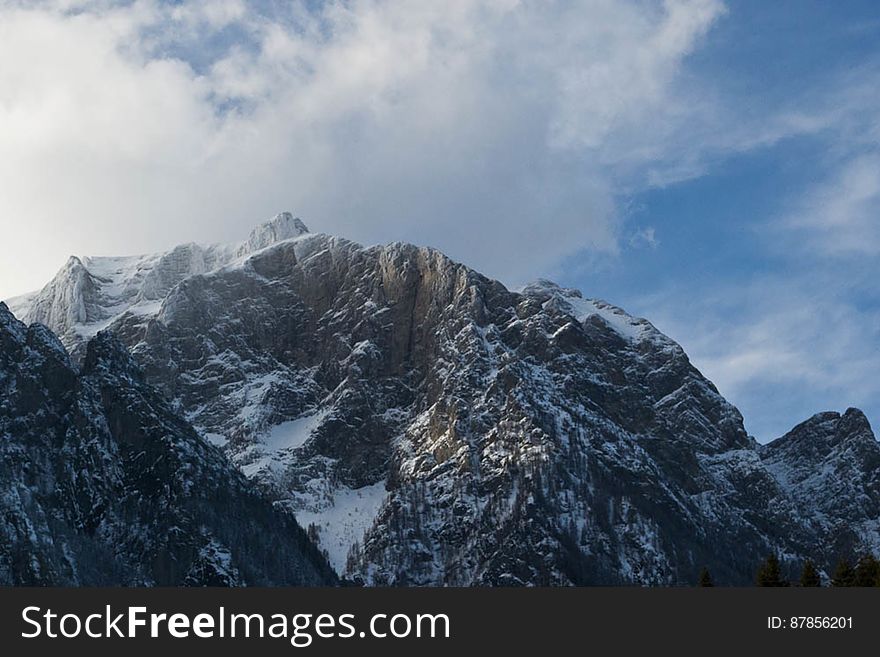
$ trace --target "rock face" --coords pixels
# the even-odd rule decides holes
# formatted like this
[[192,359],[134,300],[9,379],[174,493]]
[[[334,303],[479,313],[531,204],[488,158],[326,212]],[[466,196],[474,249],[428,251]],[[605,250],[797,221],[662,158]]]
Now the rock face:
[[89,341],[81,370],[75,368],[60,341],[44,325],[22,325],[0,302],[0,585],[231,585],[334,584],[337,578],[290,514],[274,509],[217,449],[204,442],[191,426],[170,410],[164,399],[149,385],[123,345],[106,332]]
[[[810,499],[817,491],[792,472],[810,468],[810,446],[760,446],[746,434],[739,412],[692,366],[682,348],[648,323],[606,303],[542,280],[516,293],[431,249],[402,244],[367,248],[337,237],[308,233],[302,223],[280,214],[214,269],[178,268],[166,281],[178,281],[152,306],[122,308],[106,324],[128,347],[147,378],[206,439],[221,447],[236,466],[309,529],[338,572],[374,585],[457,585],[678,584],[694,582],[701,567],[707,566],[718,584],[751,584],[757,564],[772,550],[793,564],[807,556],[828,565],[839,549],[878,549],[876,493],[877,462],[854,457],[852,448],[831,450],[823,459],[854,472],[838,502],[821,511]],[[66,338],[75,353],[84,341],[81,331]],[[840,526],[853,527],[845,547],[836,536]],[[24,298],[19,311],[33,318],[36,305]],[[51,317],[67,317],[69,304],[60,303]],[[869,427],[859,437],[877,451]]]
[[821,543],[827,561],[833,561],[839,553],[858,553],[867,548],[876,551],[880,543],[880,447],[864,414],[859,409],[849,409],[842,415],[835,412],[819,413],[796,427],[784,436],[760,448],[761,456],[769,470],[774,474],[797,503],[801,515],[819,527],[826,540]]

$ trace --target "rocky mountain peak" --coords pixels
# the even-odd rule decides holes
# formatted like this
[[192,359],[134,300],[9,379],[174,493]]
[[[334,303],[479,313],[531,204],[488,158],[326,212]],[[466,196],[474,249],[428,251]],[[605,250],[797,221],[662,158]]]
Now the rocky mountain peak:
[[579,290],[571,288],[565,288],[550,280],[546,279],[537,279],[524,287],[521,291],[523,295],[537,300],[543,303],[556,296],[572,298],[582,298],[583,296]]
[[[50,368],[62,378],[66,378],[66,370],[71,369],[71,362],[68,354],[58,337],[44,325],[34,323],[29,327],[15,318],[4,303],[0,302],[0,367],[23,357],[48,366],[43,368],[47,373]],[[56,382],[51,382],[49,387],[53,387]],[[23,351],[26,355],[22,356]]]
[[269,246],[308,234],[308,229],[302,221],[288,212],[282,212],[251,231],[246,241],[236,244],[181,244],[165,252],[144,255],[117,257],[71,257],[47,285],[38,291],[10,300],[10,304],[18,317],[28,324],[37,322],[45,325],[55,332],[77,360],[83,358],[85,343],[99,331],[109,326],[124,315],[132,316],[144,322],[158,313],[161,303],[179,283],[191,277],[220,269]]
[[845,444],[867,441],[868,445],[877,443],[867,417],[859,408],[849,408],[843,414],[832,411],[818,413],[796,426],[782,437],[769,443],[762,448],[765,454],[795,453],[816,458],[823,458]]
[[59,338],[47,327],[41,324],[35,323],[28,327],[26,344],[29,348],[45,357],[49,357],[70,367],[70,360],[69,355]]
[[32,300],[26,317],[21,318],[30,323],[39,322],[49,327],[62,338],[72,337],[76,330],[76,326],[102,320],[105,314],[101,306],[100,291],[100,282],[96,280],[78,257],[72,255],[56,275]]
[[818,413],[795,427],[784,436],[759,448],[761,459],[794,500],[803,516],[824,530],[829,561],[836,555],[875,551],[880,547],[880,447],[863,412],[851,407],[842,414],[835,412]]
[[861,409],[851,407],[846,410],[841,418],[841,430],[851,435],[858,433],[862,435],[870,434],[873,437],[873,432],[869,421],[867,417]]
[[238,251],[239,255],[251,253],[281,241],[298,237],[307,234],[309,230],[301,219],[293,216],[290,212],[283,212],[276,215],[270,220],[253,229],[248,238]]
[[5,303],[0,300],[0,339],[5,340],[14,341],[20,343],[24,341],[26,334],[26,326],[16,318]]

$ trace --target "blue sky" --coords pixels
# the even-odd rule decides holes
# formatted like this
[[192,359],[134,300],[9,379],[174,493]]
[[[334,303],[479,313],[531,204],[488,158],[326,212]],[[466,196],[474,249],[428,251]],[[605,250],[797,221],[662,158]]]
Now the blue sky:
[[0,262],[0,299],[38,288],[70,255],[122,254],[164,249],[183,241],[230,241],[242,238],[252,225],[281,210],[293,211],[315,230],[338,233],[368,244],[404,240],[434,246],[514,287],[547,276],[648,318],[683,345],[694,361],[743,412],[748,430],[763,441],[777,436],[817,411],[859,406],[880,424],[880,287],[880,6],[873,2],[661,0],[451,0],[443,3],[384,0],[318,1],[0,0],[0,240],[14,245]]
[[[700,176],[668,185],[644,190],[627,197],[621,254],[582,270],[583,253],[567,259],[559,274],[567,284],[597,293],[649,319],[684,344],[696,362],[743,411],[747,426],[761,441],[779,436],[800,419],[822,409],[842,410],[850,405],[862,407],[877,426],[880,417],[880,387],[876,373],[880,364],[880,265],[878,237],[880,198],[877,193],[877,106],[865,105],[838,124],[785,136],[767,146],[719,155]],[[747,116],[771,116],[803,98],[806,111],[824,111],[852,86],[875,81],[880,46],[880,6],[869,2],[737,2],[714,28],[704,47],[689,60],[693,74],[713,78],[715,88]],[[869,187],[863,209],[823,201],[823,192],[853,195],[839,177],[858,162]],[[792,227],[802,212],[815,212],[818,226]],[[838,233],[854,232],[855,244]],[[648,229],[655,243],[641,236]]]

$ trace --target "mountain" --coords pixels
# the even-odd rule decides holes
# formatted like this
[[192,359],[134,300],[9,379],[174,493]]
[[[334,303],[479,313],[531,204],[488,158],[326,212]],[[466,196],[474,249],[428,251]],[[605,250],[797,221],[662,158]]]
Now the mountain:
[[[187,421],[281,507],[293,512],[328,556],[338,572],[372,585],[455,585],[692,584],[704,565],[719,584],[752,584],[756,565],[772,550],[794,569],[805,556],[827,567],[838,549],[878,549],[876,507],[861,502],[878,476],[876,463],[847,449],[828,452],[829,464],[854,471],[838,503],[819,508],[810,498],[817,493],[792,473],[813,467],[810,446],[783,439],[764,448],[746,434],[740,414],[690,362],[681,347],[650,324],[612,305],[541,280],[517,293],[432,249],[399,243],[367,248],[339,237],[309,233],[301,222],[284,213],[254,231],[247,242],[233,247],[178,247],[223,256],[172,267],[165,286],[146,286],[150,272],[85,259],[66,268],[42,291],[18,301],[15,308],[27,321],[45,321],[77,355],[94,329],[107,327],[124,342],[147,379]],[[857,527],[842,546],[839,529]],[[858,437],[873,442],[869,428]],[[168,262],[168,253],[149,261]]]
[[208,272],[228,264],[266,246],[308,232],[303,222],[287,213],[282,213],[269,222],[256,228],[244,242],[234,245],[201,245],[193,243],[181,245],[165,253],[124,257],[71,257],[50,283],[38,292],[6,301],[10,310],[25,323],[40,323],[50,327],[77,357],[83,356],[82,350],[89,339],[124,315],[148,318],[155,315],[160,303],[173,287],[189,276]]
[[826,561],[831,561],[840,553],[859,553],[867,547],[875,552],[880,544],[880,447],[865,416],[860,410],[850,408],[842,415],[835,412],[820,413],[797,426],[784,436],[762,447],[760,451],[764,463],[794,499],[802,515],[811,519],[821,527],[826,538]]
[[26,327],[0,302],[0,576],[0,585],[315,585],[336,583],[335,575],[290,514],[273,508],[217,449],[207,443],[149,386],[124,346],[105,331],[88,341],[81,369],[74,366],[57,337],[39,323]]

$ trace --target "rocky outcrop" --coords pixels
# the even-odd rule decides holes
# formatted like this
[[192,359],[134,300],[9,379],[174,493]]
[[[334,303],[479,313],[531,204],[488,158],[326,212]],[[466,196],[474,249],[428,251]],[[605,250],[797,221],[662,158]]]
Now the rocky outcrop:
[[802,516],[811,520],[820,530],[821,540],[817,541],[817,550],[824,559],[820,562],[832,562],[840,554],[859,554],[865,551],[876,551],[880,543],[880,447],[865,416],[860,410],[850,408],[843,414],[832,412],[819,413],[797,426],[784,436],[760,448],[760,453],[765,464],[795,501]]

